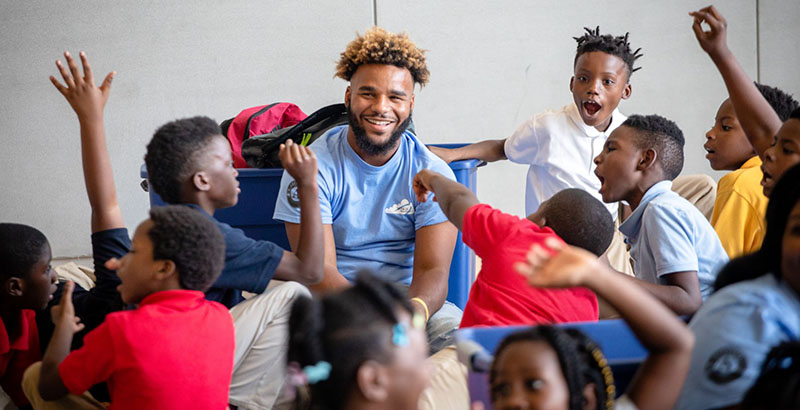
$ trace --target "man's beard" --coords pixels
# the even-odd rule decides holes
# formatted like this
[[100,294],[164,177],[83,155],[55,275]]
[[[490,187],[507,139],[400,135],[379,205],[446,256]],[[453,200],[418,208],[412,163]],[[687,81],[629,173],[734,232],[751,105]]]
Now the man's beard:
[[358,119],[348,105],[347,109],[349,126],[352,130],[355,136],[356,146],[365,154],[369,156],[380,156],[387,153],[396,147],[399,140],[410,124],[412,115],[411,114],[393,131],[390,137],[386,142],[379,144],[373,143],[368,137],[364,128],[359,125]]

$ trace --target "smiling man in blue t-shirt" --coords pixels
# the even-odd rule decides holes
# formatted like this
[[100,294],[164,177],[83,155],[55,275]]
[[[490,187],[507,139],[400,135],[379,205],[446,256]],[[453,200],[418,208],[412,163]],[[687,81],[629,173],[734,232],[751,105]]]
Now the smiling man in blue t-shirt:
[[[332,129],[310,146],[318,157],[319,169],[318,179],[323,228],[325,236],[325,272],[323,282],[311,289],[323,292],[348,286],[358,270],[366,269],[383,278],[408,287],[408,296],[414,308],[428,320],[427,330],[432,352],[437,351],[451,342],[452,331],[457,328],[461,318],[460,309],[445,301],[449,269],[457,232],[434,202],[417,202],[411,186],[414,175],[422,169],[432,169],[454,179],[452,171],[444,162],[433,154],[408,129],[414,104],[414,84],[426,84],[429,75],[423,53],[403,34],[393,34],[379,28],[373,28],[349,44],[337,66],[337,76],[350,82],[345,94],[349,117],[348,125]],[[285,221],[288,238],[294,249],[299,237],[299,203],[293,200],[293,179],[284,172],[273,218]]]

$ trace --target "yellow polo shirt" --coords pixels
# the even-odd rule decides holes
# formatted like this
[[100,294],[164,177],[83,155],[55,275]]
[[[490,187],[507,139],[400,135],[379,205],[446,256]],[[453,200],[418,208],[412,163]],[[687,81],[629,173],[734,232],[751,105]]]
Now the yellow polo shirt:
[[766,229],[765,215],[767,206],[768,198],[764,196],[762,188],[760,184],[763,174],[760,168],[762,162],[758,156],[754,156],[742,165],[740,169],[731,172],[719,180],[716,200],[714,206],[711,222],[730,258],[753,252],[760,248]]

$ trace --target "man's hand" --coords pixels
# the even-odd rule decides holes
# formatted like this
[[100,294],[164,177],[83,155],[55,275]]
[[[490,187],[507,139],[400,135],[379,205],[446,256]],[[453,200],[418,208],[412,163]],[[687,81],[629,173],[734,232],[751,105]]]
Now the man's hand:
[[71,281],[66,281],[60,303],[51,309],[52,322],[57,326],[67,326],[71,330],[73,334],[78,332],[84,328],[84,324],[80,323],[80,318],[76,317],[73,304],[72,303],[72,294],[75,284]]
[[280,146],[279,158],[284,168],[295,180],[299,187],[309,184],[317,184],[316,178],[317,176],[317,159],[313,151],[307,147],[296,144],[290,139]]
[[115,74],[113,71],[106,76],[100,87],[96,87],[91,67],[84,51],[80,51],[80,56],[84,73],[81,74],[76,62],[68,52],[63,53],[69,68],[69,71],[61,61],[57,60],[56,65],[66,85],[62,85],[54,76],[50,76],[50,80],[67,100],[81,121],[102,119],[103,111],[109,95],[112,80]]
[[[702,49],[713,58],[720,57],[730,53],[727,45],[726,38],[727,23],[723,16],[718,12],[714,6],[709,6],[688,14],[694,18],[692,28]],[[702,22],[706,22],[710,28],[710,31],[704,31],[702,27]]]
[[[431,170],[424,169],[417,173],[413,179],[412,183],[412,187],[414,191],[419,202],[427,202],[428,193],[432,192],[431,179],[437,176],[441,175]],[[436,201],[435,196],[432,200]]]
[[514,267],[516,271],[526,277],[527,281],[531,286],[553,288],[560,288],[582,286],[585,282],[586,275],[590,275],[598,269],[598,258],[589,252],[579,248],[567,245],[559,239],[554,237],[548,237],[545,242],[546,247],[534,243],[526,257],[526,261],[515,263]]
[[448,164],[458,159],[455,154],[453,149],[444,148],[435,146],[427,146],[430,151],[439,157],[443,160]]

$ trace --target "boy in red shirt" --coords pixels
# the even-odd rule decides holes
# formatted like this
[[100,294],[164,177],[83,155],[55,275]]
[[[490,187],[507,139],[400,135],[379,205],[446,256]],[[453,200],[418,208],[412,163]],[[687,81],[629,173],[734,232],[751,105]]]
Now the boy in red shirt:
[[430,170],[423,170],[414,177],[413,187],[419,201],[425,201],[430,191],[448,218],[463,234],[463,241],[482,258],[482,268],[471,290],[460,327],[513,325],[583,321],[594,321],[598,319],[597,297],[589,290],[584,288],[549,289],[529,287],[513,267],[515,263],[525,260],[526,253],[534,243],[543,243],[549,237],[559,237],[568,243],[588,250],[598,256],[609,246],[613,233],[613,220],[604,205],[585,191],[578,189],[564,189],[543,203],[536,212],[524,218],[506,214],[478,201],[477,197],[466,187]]
[[2,296],[0,296],[0,386],[17,407],[21,407],[28,404],[20,385],[24,370],[33,363],[41,359],[38,331],[35,320],[35,310],[41,310],[45,308],[56,289],[56,274],[50,267],[51,253],[50,246],[45,236],[35,228],[26,225],[0,222],[0,281],[2,281]]
[[[116,271],[122,283],[118,288],[124,303],[139,305],[137,309],[110,313],[102,324],[85,336],[82,349],[69,352],[73,334],[84,328],[74,311],[71,295],[74,284],[66,285],[60,305],[52,309],[55,330],[41,364],[32,366],[24,376],[23,389],[35,408],[42,408],[44,400],[64,399],[71,404],[91,386],[102,381],[107,381],[112,402],[110,409],[221,409],[227,406],[230,381],[233,369],[234,333],[232,316],[222,304],[206,300],[204,293],[219,275],[224,265],[225,251],[223,236],[212,220],[191,209],[179,206],[152,208],[149,219],[140,224],[133,237],[130,251],[120,260],[112,259],[106,265]],[[92,408],[98,404],[85,395],[81,408]]]

